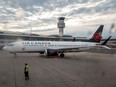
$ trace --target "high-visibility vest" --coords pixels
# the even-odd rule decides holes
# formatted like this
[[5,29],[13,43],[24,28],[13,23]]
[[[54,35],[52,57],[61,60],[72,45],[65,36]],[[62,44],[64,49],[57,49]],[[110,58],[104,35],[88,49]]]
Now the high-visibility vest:
[[25,67],[25,72],[29,72],[29,66],[27,64]]

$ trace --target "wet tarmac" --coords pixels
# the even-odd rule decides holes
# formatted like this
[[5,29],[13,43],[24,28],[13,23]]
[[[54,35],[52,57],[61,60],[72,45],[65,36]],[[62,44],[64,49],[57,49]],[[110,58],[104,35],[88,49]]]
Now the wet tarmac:
[[[0,87],[116,87],[116,55],[114,52],[113,54],[101,53],[82,52],[76,53],[67,53],[65,58],[60,58],[56,57],[48,58],[42,55],[34,53],[29,54],[27,53],[19,53],[16,58],[14,55],[7,52],[1,50],[0,53]],[[30,73],[29,71],[30,79],[31,80],[26,81],[24,77],[24,64],[27,63],[28,63],[30,67]]]

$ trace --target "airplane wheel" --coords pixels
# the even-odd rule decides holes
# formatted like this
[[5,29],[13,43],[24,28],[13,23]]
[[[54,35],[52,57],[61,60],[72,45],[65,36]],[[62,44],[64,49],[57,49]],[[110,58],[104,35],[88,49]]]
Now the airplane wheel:
[[65,56],[62,52],[60,55],[60,57],[64,57]]

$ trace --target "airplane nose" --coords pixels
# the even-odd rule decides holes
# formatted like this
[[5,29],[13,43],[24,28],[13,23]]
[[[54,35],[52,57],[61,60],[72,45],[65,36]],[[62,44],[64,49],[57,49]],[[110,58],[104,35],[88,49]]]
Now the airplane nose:
[[5,47],[4,45],[3,50],[7,50],[6,51],[8,50],[6,46]]
[[4,50],[7,48],[5,47],[1,48]]

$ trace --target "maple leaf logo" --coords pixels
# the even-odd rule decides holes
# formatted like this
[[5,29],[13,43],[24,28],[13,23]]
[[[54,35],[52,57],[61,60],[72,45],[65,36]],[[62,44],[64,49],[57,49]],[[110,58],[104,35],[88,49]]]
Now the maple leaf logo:
[[100,33],[96,33],[94,36],[95,41],[100,41],[101,37],[99,34]]

